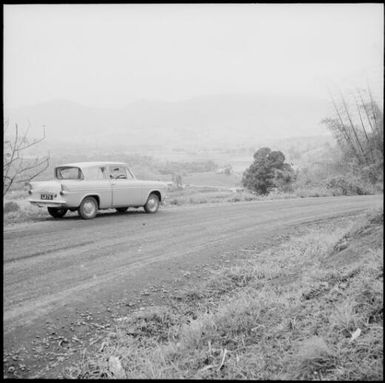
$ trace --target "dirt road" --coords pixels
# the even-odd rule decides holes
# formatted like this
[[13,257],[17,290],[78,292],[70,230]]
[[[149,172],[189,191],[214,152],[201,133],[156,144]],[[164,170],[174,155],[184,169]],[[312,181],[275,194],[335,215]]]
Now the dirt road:
[[[157,283],[180,276],[198,265],[218,262],[218,255],[241,248],[249,243],[271,241],[278,234],[295,225],[344,214],[355,213],[382,206],[382,196],[318,198],[209,204],[181,207],[165,207],[154,215],[147,215],[140,211],[129,211],[125,214],[102,213],[93,220],[85,221],[73,215],[57,221],[48,217],[38,222],[4,228],[4,353],[10,357],[15,350],[19,352],[18,360],[22,360],[21,353],[33,354],[36,348],[29,351],[33,344],[32,339],[44,336],[49,328],[55,334],[59,328],[65,331],[74,326],[75,316],[82,312],[87,313],[95,319],[114,315],[114,304],[135,300],[139,291]],[[37,357],[35,370],[42,367],[42,360]],[[33,365],[29,367],[24,376],[32,376]]]

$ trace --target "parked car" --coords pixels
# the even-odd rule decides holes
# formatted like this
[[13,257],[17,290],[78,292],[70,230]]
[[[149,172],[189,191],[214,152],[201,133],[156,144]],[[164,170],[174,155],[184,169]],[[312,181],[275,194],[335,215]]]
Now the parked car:
[[120,213],[124,212],[130,207],[143,207],[146,213],[156,213],[166,197],[167,184],[159,181],[153,181],[137,180],[127,164],[119,162],[80,162],[61,165],[55,168],[54,173],[55,180],[49,181],[32,182],[28,183],[29,202],[40,207],[46,207],[51,217],[62,218],[68,210],[77,211],[83,219],[91,219],[95,217],[98,210],[114,208]]

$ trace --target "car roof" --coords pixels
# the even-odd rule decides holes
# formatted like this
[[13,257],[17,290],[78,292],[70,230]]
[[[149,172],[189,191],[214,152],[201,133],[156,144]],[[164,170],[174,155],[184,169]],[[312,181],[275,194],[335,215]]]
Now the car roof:
[[62,164],[56,167],[62,167],[67,166],[83,168],[90,167],[98,166],[113,165],[120,165],[127,166],[127,164],[122,162],[104,161],[92,161],[88,162],[84,162],[70,163]]

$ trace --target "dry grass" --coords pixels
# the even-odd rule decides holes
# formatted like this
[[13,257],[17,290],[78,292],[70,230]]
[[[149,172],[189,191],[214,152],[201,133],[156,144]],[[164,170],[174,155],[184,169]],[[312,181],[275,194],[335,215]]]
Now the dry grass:
[[236,202],[258,200],[292,199],[300,198],[327,197],[338,195],[334,191],[323,186],[296,186],[292,192],[284,192],[276,190],[271,191],[268,195],[258,195],[252,192],[246,190],[233,192],[235,191],[218,186],[207,187],[201,186],[191,186],[187,185],[184,190],[171,190],[168,194],[168,199],[167,203],[170,205],[179,205],[208,203],[229,202]]
[[247,191],[236,191],[236,192],[215,187],[210,188],[206,187],[187,187],[183,190],[173,190],[168,193],[167,205],[174,205],[179,206],[183,205],[194,204],[213,203],[228,202],[230,203],[257,200],[261,201],[266,200],[287,199],[311,197],[315,197],[332,196],[333,193],[318,189],[302,190],[289,193],[285,192],[274,191],[267,195],[260,195]]
[[[381,380],[383,376],[383,284],[382,233],[382,212],[356,224],[331,224],[311,230],[307,235],[292,239],[277,249],[259,253],[250,251],[250,256],[236,265],[211,272],[212,276],[204,284],[187,287],[178,299],[171,298],[168,305],[148,308],[116,321],[115,329],[105,341],[103,349],[89,352],[77,366],[66,371],[67,377],[86,378],[115,378],[109,361],[112,356],[118,358],[126,378],[265,379],[348,380]],[[349,245],[343,250],[335,250],[341,238],[349,238]],[[347,257],[349,250],[360,251],[360,257]]]
[[8,212],[4,211],[4,225],[26,222],[30,222],[43,217],[49,217],[47,210],[31,205],[28,201],[24,200],[11,201],[15,203],[19,206],[19,209]]
[[[7,200],[4,201],[4,216],[3,221],[4,225],[16,224],[21,223],[38,221],[42,219],[51,218],[46,208],[41,208],[30,204],[24,195],[20,192],[14,200],[9,200],[7,195]],[[6,207],[10,202],[17,205],[20,208],[16,209],[12,209],[12,211],[6,211]],[[68,211],[66,216],[73,215],[78,214],[73,212]],[[10,196],[13,198],[16,196]]]

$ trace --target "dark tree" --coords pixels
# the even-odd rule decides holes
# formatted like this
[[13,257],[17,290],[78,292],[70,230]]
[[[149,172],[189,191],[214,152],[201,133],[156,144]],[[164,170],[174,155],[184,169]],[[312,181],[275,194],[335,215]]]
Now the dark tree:
[[295,179],[293,168],[287,163],[285,163],[285,155],[280,151],[272,151],[270,148],[264,147],[258,150],[254,155],[254,161],[250,166],[243,174],[242,183],[244,187],[259,194],[268,194],[273,188],[277,188],[286,191]]

